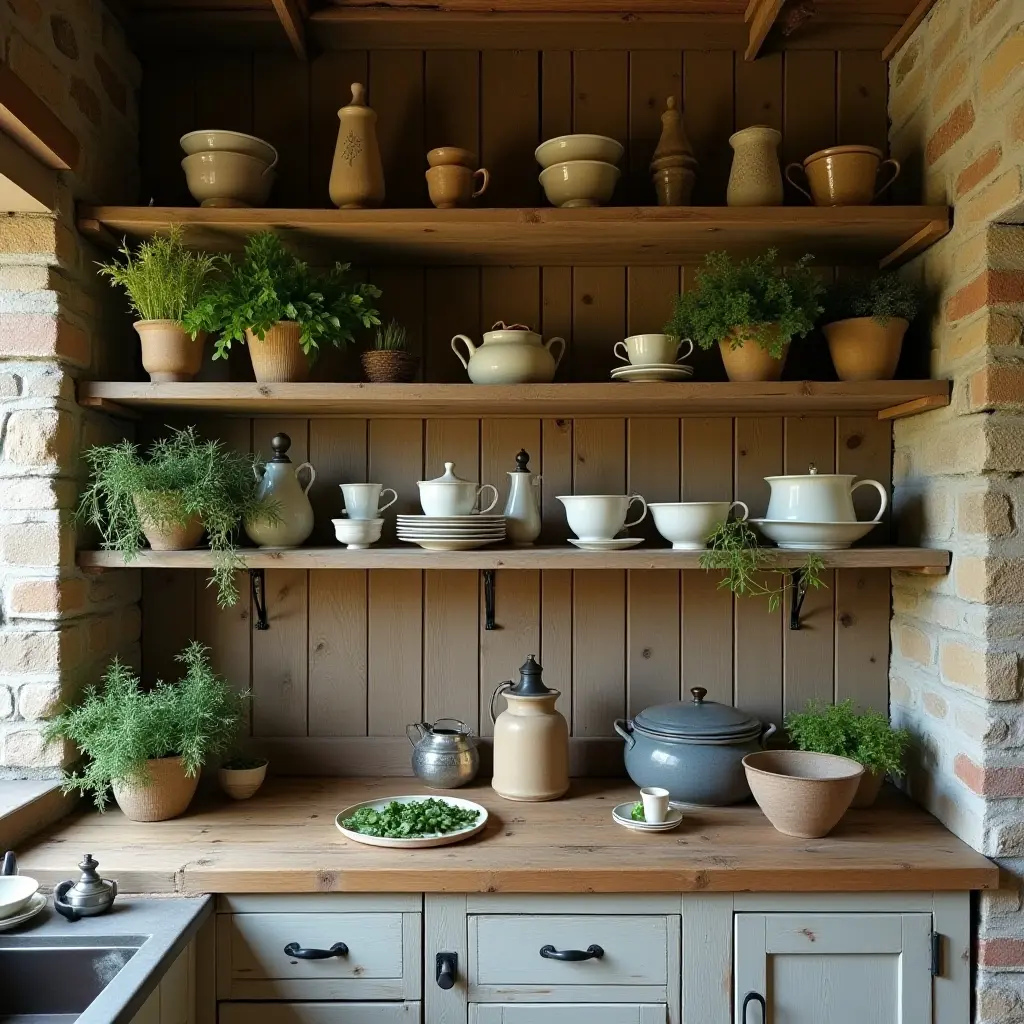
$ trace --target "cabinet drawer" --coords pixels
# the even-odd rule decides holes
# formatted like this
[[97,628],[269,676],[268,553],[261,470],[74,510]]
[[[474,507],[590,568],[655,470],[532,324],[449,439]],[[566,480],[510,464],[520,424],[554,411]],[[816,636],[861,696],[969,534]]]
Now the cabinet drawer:
[[421,1024],[421,1004],[417,1002],[391,1003],[297,1003],[279,1002],[275,1003],[221,1003],[218,1008],[218,1024]]
[[669,1019],[667,1006],[660,1004],[470,1004],[469,1024],[667,1024]]
[[[418,996],[421,973],[420,914],[394,912],[390,913],[246,913],[218,916],[218,997],[224,999],[400,999]],[[293,943],[304,949],[330,950],[335,944],[344,943],[349,952],[322,959],[304,959],[284,953],[285,947]]]
[[[486,986],[665,986],[668,981],[670,931],[674,931],[678,943],[678,927],[671,929],[668,916],[512,915],[477,915],[469,918],[470,985]],[[595,945],[603,950],[602,957],[576,962],[545,958],[540,955],[541,947],[552,946],[558,951],[585,950]]]

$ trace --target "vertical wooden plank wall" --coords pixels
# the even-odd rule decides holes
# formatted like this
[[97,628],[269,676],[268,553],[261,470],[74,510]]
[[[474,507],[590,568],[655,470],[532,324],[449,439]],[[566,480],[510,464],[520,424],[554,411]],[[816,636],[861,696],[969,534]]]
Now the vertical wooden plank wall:
[[[212,646],[217,667],[255,693],[251,730],[259,738],[401,737],[409,721],[453,714],[488,734],[490,692],[532,652],[539,655],[576,737],[610,737],[613,718],[677,698],[698,685],[773,722],[811,696],[887,706],[889,574],[884,570],[828,574],[829,588],[806,597],[803,630],[791,633],[785,608],[770,614],[763,600],[735,599],[704,572],[498,572],[496,632],[484,631],[482,584],[476,572],[274,571],[266,573],[272,629],[254,633],[246,578],[238,607],[220,611],[201,573],[149,572],[144,576],[144,669],[147,679],[174,674],[173,655],[193,636]],[[783,130],[785,161],[834,142],[886,143],[886,68],[874,53],[794,50],[749,63],[730,51],[660,51],[348,51],[321,54],[305,65],[284,54],[222,53],[148,59],[142,97],[144,202],[187,204],[175,139],[184,131],[207,124],[253,132],[279,146],[283,160],[274,205],[325,207],[339,108],[352,81],[366,81],[378,121],[390,206],[425,206],[425,150],[445,143],[475,150],[492,173],[489,205],[532,206],[542,202],[531,151],[542,138],[573,131],[608,133],[627,144],[617,202],[651,203],[648,168],[667,95],[683,96],[687,128],[701,166],[695,203],[724,203],[731,131],[756,122]],[[454,460],[461,475],[497,485],[503,501],[516,451],[525,446],[543,479],[544,542],[560,542],[567,533],[558,494],[629,489],[654,500],[743,499],[756,517],[767,507],[765,475],[819,468],[891,480],[890,428],[868,417],[622,420],[208,420],[200,428],[240,449],[266,450],[273,432],[289,431],[296,463],[307,457],[317,466],[315,543],[331,543],[330,519],[340,508],[339,482],[372,479],[399,490],[398,512],[417,507],[416,482]],[[455,333],[477,334],[498,319],[528,323],[568,341],[558,380],[601,380],[613,364],[611,346],[626,334],[660,329],[676,293],[694,280],[691,267],[384,267],[361,271],[384,289],[381,309],[408,327],[426,381],[466,379],[448,344]],[[789,377],[820,376],[828,361],[820,341],[793,347]],[[351,379],[358,365],[350,353],[325,356],[317,379]],[[717,352],[694,357],[699,377],[723,379]],[[244,358],[206,372],[240,380],[250,375]],[[873,540],[888,539],[888,518]],[[637,532],[656,537],[649,521]]]

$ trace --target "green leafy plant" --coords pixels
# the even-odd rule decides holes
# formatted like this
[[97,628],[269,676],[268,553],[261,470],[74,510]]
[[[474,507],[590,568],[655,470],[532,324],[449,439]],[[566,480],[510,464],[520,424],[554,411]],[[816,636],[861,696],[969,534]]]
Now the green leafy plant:
[[811,331],[822,308],[818,301],[825,287],[808,265],[812,257],[807,254],[785,271],[776,265],[777,250],[770,250],[764,255],[735,264],[725,252],[709,253],[697,275],[697,288],[678,296],[673,315],[665,327],[665,332],[678,338],[689,338],[705,350],[730,337],[731,347],[737,348],[749,341],[754,341],[774,357],[781,357],[784,348],[795,336],[803,337]]
[[[777,567],[775,550],[761,547],[756,534],[746,522],[730,520],[720,524],[708,540],[707,549],[700,557],[700,566],[706,570],[720,570],[726,572],[718,587],[742,596],[767,596],[770,612],[777,609],[784,594],[794,586],[817,589],[826,586],[821,576],[825,566],[820,556],[810,553],[799,570],[799,582],[795,584],[792,568]],[[777,586],[765,578],[765,574],[781,578]]]
[[393,319],[383,328],[378,327],[375,333],[374,344],[374,349],[378,351],[405,351],[408,347],[407,330]]
[[121,287],[127,294],[131,307],[141,320],[170,320],[179,323],[201,303],[211,284],[211,278],[217,266],[217,258],[203,253],[194,253],[184,246],[180,226],[172,226],[166,236],[158,236],[140,243],[134,255],[124,240],[120,251],[124,261],[99,264],[99,274],[108,277],[112,286]]
[[646,820],[643,805],[643,803],[638,801],[632,808],[630,816],[632,820],[637,821],[645,822]]
[[249,692],[236,692],[211,668],[207,648],[193,641],[176,658],[185,671],[176,683],[159,682],[151,689],[145,689],[132,669],[115,658],[106,669],[99,686],[89,686],[79,704],[66,708],[46,726],[46,739],[71,741],[83,757],[82,766],[65,774],[63,790],[91,793],[98,809],[102,811],[108,801],[111,782],[122,781],[145,785],[152,781],[146,764],[148,760],[180,755],[185,773],[195,776],[206,762],[230,748],[243,722]]
[[791,740],[799,749],[848,757],[857,761],[873,772],[898,776],[903,774],[903,760],[910,741],[910,735],[907,729],[894,729],[885,715],[873,709],[858,713],[851,698],[834,705],[812,700],[808,702],[804,711],[790,713],[785,720],[785,726]]
[[202,330],[219,335],[215,344],[214,359],[226,358],[233,342],[246,343],[246,330],[262,341],[267,330],[279,321],[291,321],[300,325],[300,346],[312,363],[322,342],[339,347],[353,340],[353,330],[379,325],[379,316],[371,301],[381,294],[373,284],[348,281],[347,274],[350,265],[337,263],[328,271],[316,272],[287,250],[276,234],[261,232],[249,237],[242,260],[236,263],[225,257],[225,274],[184,318],[185,325],[194,337]]
[[239,597],[234,572],[245,567],[234,541],[243,520],[276,523],[280,520],[277,504],[257,499],[256,458],[229,450],[221,441],[201,440],[192,426],[153,443],[147,456],[143,456],[138,445],[126,440],[113,445],[91,447],[83,456],[90,470],[89,483],[81,498],[77,516],[98,528],[104,549],[119,551],[128,563],[139,553],[145,540],[144,521],[164,530],[184,528],[194,516],[200,519],[208,535],[210,547],[217,555],[210,581],[218,590],[218,603],[223,607],[233,605]]
[[823,322],[828,323],[851,318],[870,317],[884,325],[894,318],[901,318],[911,322],[919,312],[922,298],[920,289],[913,283],[894,273],[884,273],[870,277],[856,276],[842,278],[829,288],[825,297]]

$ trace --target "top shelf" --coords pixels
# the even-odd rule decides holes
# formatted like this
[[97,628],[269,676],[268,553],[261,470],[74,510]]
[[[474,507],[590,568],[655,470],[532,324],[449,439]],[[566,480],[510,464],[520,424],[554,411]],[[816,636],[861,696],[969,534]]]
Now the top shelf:
[[362,263],[384,263],[470,265],[622,266],[695,264],[711,250],[725,249],[735,256],[752,256],[774,247],[788,263],[809,252],[824,266],[874,264],[883,268],[901,264],[924,250],[951,230],[948,207],[884,206],[829,208],[805,207],[743,208],[713,207],[611,207],[580,209],[383,209],[379,210],[131,207],[80,207],[78,225],[80,232],[107,246],[164,232],[172,224],[180,224],[190,245],[210,251],[238,251],[252,232],[273,230],[310,259],[344,259]]

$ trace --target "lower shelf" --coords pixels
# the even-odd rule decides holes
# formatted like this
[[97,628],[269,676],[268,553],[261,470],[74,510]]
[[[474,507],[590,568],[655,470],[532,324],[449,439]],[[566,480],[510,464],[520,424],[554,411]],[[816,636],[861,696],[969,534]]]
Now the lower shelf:
[[[242,553],[247,569],[386,569],[435,570],[554,569],[585,570],[589,569],[674,570],[699,569],[701,552],[679,551],[644,546],[623,551],[603,552],[582,551],[567,545],[514,548],[493,547],[461,552],[432,552],[410,546],[396,547],[382,546],[350,551],[339,546],[273,550],[245,549]],[[944,574],[950,565],[950,552],[939,549],[899,547],[866,547],[820,553],[827,569],[888,568],[927,574]],[[214,557],[208,549],[181,551],[143,551],[126,566],[134,568],[204,569],[212,566]],[[91,570],[123,568],[127,565],[120,554],[110,551],[79,551],[78,566]],[[773,551],[779,568],[796,568],[806,563],[806,551]]]

